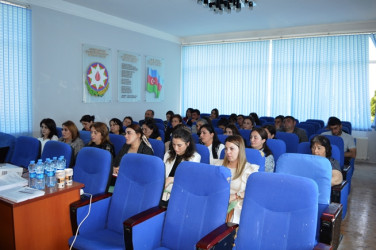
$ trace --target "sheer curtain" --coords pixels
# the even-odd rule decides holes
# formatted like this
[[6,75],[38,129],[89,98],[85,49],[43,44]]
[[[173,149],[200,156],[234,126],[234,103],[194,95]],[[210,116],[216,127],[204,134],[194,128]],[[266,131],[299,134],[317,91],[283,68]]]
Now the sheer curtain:
[[182,89],[183,111],[190,107],[197,108],[202,112],[210,112],[214,107],[219,109],[220,114],[229,114],[233,112],[247,114],[251,112],[255,112],[263,114],[267,112],[266,99],[268,95],[268,71],[269,41],[264,41],[260,42],[255,42],[224,44],[189,46],[182,47],[182,80],[183,84]]
[[342,120],[352,122],[353,128],[359,130],[370,130],[370,109],[368,93],[368,35],[349,35],[342,36],[305,38],[226,44],[186,46],[182,48],[182,114],[189,107],[197,108],[206,113],[216,106],[221,114],[257,112],[259,116],[270,115],[292,115],[301,121],[308,119],[321,119],[325,121],[331,116],[336,116]]
[[351,35],[342,36],[307,38],[282,40],[273,41],[271,85],[272,115],[289,114],[301,120],[312,118],[326,120],[331,116],[335,116],[345,121],[351,121],[354,128],[360,130],[368,130],[370,126],[370,109],[368,93],[368,35]]
[[32,90],[31,81],[31,10],[24,8],[6,4],[0,3],[0,88],[1,92],[0,111],[0,132],[16,134],[26,134],[31,132],[31,88]]

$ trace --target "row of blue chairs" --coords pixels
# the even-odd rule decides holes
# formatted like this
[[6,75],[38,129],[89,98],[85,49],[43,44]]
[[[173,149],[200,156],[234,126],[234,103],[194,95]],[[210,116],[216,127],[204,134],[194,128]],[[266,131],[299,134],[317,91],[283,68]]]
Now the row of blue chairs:
[[[94,197],[90,209],[88,200],[82,200],[71,204],[72,230],[75,234],[78,226],[90,210],[90,213],[80,228],[77,238],[72,236],[68,243],[77,249],[91,248],[132,249],[207,249],[218,244],[211,239],[220,239],[225,235],[230,235],[229,241],[234,241],[235,228],[239,227],[235,243],[238,249],[267,249],[283,246],[287,249],[311,249],[320,242],[338,247],[339,241],[338,233],[342,210],[342,205],[330,203],[330,173],[328,166],[329,162],[324,158],[316,156],[299,154],[283,154],[277,162],[278,173],[254,173],[248,179],[241,217],[239,225],[228,226],[225,222],[230,191],[229,178],[231,174],[227,168],[192,162],[182,162],[177,169],[168,207],[162,208],[158,206],[164,185],[164,163],[159,157],[137,154],[127,154],[122,159],[119,173],[113,194],[106,194]],[[232,249],[233,243],[225,244],[224,249]],[[300,170],[303,163],[305,171]],[[313,168],[321,168],[315,172]],[[318,173],[323,173],[319,178]]]

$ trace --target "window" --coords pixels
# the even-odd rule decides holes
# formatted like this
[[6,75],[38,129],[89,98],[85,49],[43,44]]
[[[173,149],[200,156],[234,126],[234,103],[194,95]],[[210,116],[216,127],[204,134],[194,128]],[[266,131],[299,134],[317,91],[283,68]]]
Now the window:
[[0,3],[0,88],[2,95],[0,102],[0,132],[16,134],[26,134],[31,132],[31,54],[31,11],[26,8],[3,3]]

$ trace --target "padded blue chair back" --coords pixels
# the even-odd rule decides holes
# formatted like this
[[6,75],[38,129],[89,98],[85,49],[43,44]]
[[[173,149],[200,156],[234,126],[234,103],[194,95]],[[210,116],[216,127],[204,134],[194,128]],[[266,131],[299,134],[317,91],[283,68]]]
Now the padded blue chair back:
[[164,141],[153,139],[149,139],[149,141],[151,145],[154,152],[154,155],[162,159],[162,161],[165,153],[165,146],[163,142]]
[[193,141],[197,144],[199,143],[199,136],[195,133],[192,134]]
[[[264,172],[265,170],[265,158],[260,151],[252,148],[245,148],[246,158],[249,163],[258,165],[259,167],[259,172]],[[220,159],[224,159],[225,155],[225,150],[222,150],[220,157]]]
[[210,122],[212,122],[212,126],[215,128],[219,127],[218,126],[218,123],[220,119],[216,118],[218,119],[214,119]]
[[247,147],[251,146],[250,145],[250,138],[251,130],[241,129],[239,129],[239,131],[240,135],[244,138],[246,146]]
[[[306,132],[307,138],[308,138],[313,134],[315,133],[316,129],[314,125],[309,123],[302,122],[297,125],[296,126],[296,127],[304,129]],[[319,125],[318,123],[317,125]]]
[[329,131],[329,128],[328,130],[326,127],[322,128],[315,132],[318,134],[319,134]]
[[41,145],[39,140],[35,138],[27,136],[21,136],[16,139],[16,140],[13,154],[10,163],[22,167],[27,168],[31,160],[37,160],[37,159],[40,155]]
[[224,133],[222,129],[217,127],[214,127],[214,129],[217,135],[222,135]]
[[158,205],[161,198],[165,179],[165,169],[163,161],[158,157],[149,155],[129,153],[122,158],[116,183],[114,189],[108,215],[107,228],[117,232],[123,234],[123,222],[128,218],[138,213]]
[[274,117],[264,116],[262,116],[258,119],[262,119],[267,121],[268,122],[272,122],[274,125]]
[[340,122],[342,123],[342,128],[345,127],[347,127],[349,131],[349,134],[353,133],[352,132],[352,126],[351,122],[345,121]]
[[83,141],[86,146],[91,140],[91,132],[89,131],[85,131],[81,130],[83,131],[79,131],[79,136]]
[[[162,124],[164,125],[164,123],[163,119],[158,118],[154,118],[155,123],[159,124],[157,123]],[[164,128],[163,127],[163,129],[164,129]]]
[[6,133],[0,132],[0,148],[3,148],[4,152],[3,158],[4,162],[10,162],[14,150],[16,139],[16,137],[12,135]]
[[97,194],[105,193],[110,176],[111,166],[112,157],[110,152],[106,150],[93,147],[83,147],[78,153],[76,160],[74,169],[73,180],[85,184],[84,189],[85,193],[89,193],[94,195]]
[[[332,170],[331,165],[328,159],[324,157],[308,154],[300,154],[286,153],[281,156],[278,161],[276,165],[276,172],[279,173],[290,174],[309,178],[315,181],[317,184],[319,192],[318,201],[318,218],[320,218],[322,213],[328,206],[330,202],[331,194],[331,186]],[[320,221],[318,219],[318,231]],[[317,231],[317,239],[319,233]]]
[[[310,143],[308,142],[301,142],[298,147],[298,153],[305,154],[312,154],[311,148],[310,147]],[[333,158],[339,162],[340,162],[340,152],[337,146],[333,144],[331,144],[332,150],[332,158]]]
[[64,156],[64,157],[66,161],[66,167],[70,167],[72,156],[72,147],[68,144],[59,141],[55,141],[51,140],[47,141],[44,147],[41,157],[44,162],[46,158],[50,158]]
[[112,144],[114,145],[115,155],[117,155],[120,150],[126,142],[125,136],[121,135],[111,134],[109,134],[109,137]]
[[293,133],[281,132],[277,131],[275,137],[284,141],[286,145],[286,152],[289,153],[296,153],[297,151],[298,146],[299,142],[299,139],[297,135]]
[[230,170],[222,166],[216,166],[193,162],[182,162],[177,169],[166,214],[162,236],[162,247],[169,249],[194,249],[197,242],[204,236],[225,222],[230,191],[230,185],[229,183],[231,175]]
[[320,124],[320,128],[323,128],[325,126],[325,122],[323,120],[317,119],[307,119],[306,122],[315,122]]
[[162,123],[156,122],[156,126],[159,127],[157,128],[164,131],[165,127],[163,121]]
[[165,130],[163,129],[158,129],[160,136],[162,140],[163,142],[165,138]]
[[267,173],[253,173],[248,179],[239,226],[239,228],[235,242],[236,249],[313,249],[315,244],[317,214],[317,205],[318,189],[315,182],[307,178],[285,174]]
[[279,158],[282,154],[286,153],[286,145],[284,141],[279,139],[268,139],[266,142],[269,148],[272,152],[274,159],[275,163],[277,162]]
[[[201,157],[200,163],[201,161],[201,163],[210,164],[210,153],[208,148],[204,145],[197,143],[196,144],[196,149],[197,153],[199,153]],[[222,151],[224,151],[223,149]]]
[[331,144],[332,150],[332,158],[333,158],[339,162],[340,162],[340,151],[337,145]]
[[225,141],[228,136],[229,135],[221,134],[217,134],[219,141],[223,144],[225,144]]
[[60,127],[56,127],[57,131],[57,134],[58,138],[62,137],[62,128]]

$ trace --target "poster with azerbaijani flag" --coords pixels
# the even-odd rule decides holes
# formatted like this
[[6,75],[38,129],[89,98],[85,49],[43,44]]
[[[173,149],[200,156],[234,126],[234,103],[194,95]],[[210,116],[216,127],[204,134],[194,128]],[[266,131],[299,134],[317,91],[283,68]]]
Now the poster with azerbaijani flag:
[[147,73],[146,85],[145,98],[146,102],[160,102],[164,100],[164,94],[165,90],[164,81],[164,59],[156,58],[157,57],[146,56],[146,75]]

